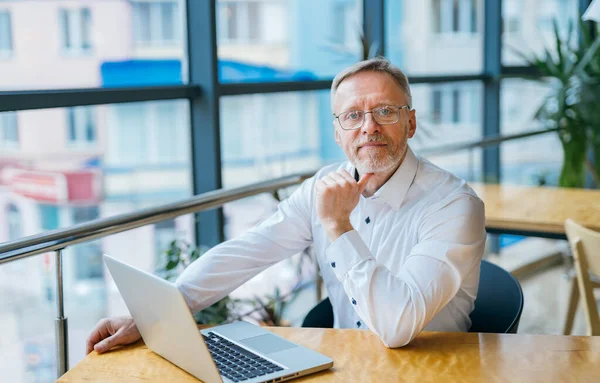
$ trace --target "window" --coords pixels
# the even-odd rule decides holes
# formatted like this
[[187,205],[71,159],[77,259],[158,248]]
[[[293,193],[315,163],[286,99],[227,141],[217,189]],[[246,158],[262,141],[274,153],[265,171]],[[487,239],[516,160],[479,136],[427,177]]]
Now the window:
[[12,32],[11,15],[8,10],[0,10],[0,58],[4,55],[11,55],[13,47],[12,36]]
[[432,122],[436,123],[440,123],[441,121],[442,109],[442,94],[441,90],[433,90],[432,93],[432,114],[431,118]]
[[220,1],[218,7],[218,27],[219,40],[228,43],[270,43],[284,42],[286,39],[285,5],[280,1],[263,1],[250,0],[246,1]]
[[68,52],[84,52],[89,50],[92,48],[91,37],[91,14],[89,8],[82,8],[78,9],[61,9],[59,13],[61,33],[62,48]]
[[181,39],[181,21],[178,2],[174,1],[136,1],[132,4],[133,20],[133,39],[136,46],[148,47],[163,46],[173,46],[178,45]]
[[10,241],[18,239],[23,236],[22,227],[22,221],[21,214],[19,210],[15,205],[10,203],[7,208],[8,233],[8,240]]
[[0,147],[7,148],[14,148],[18,147],[19,143],[19,138],[17,120],[17,114],[13,112],[6,112],[4,113],[0,113]]
[[422,117],[424,121],[431,122],[435,124],[470,124],[480,122],[480,101],[476,98],[481,96],[478,87],[474,84],[468,83],[463,84],[431,85],[430,93],[431,111],[426,111]]
[[91,107],[75,107],[67,110],[67,127],[68,125],[67,137],[68,143],[72,146],[89,146],[95,144],[96,140],[96,126],[94,109]]
[[362,56],[360,41],[358,35],[362,18],[362,0],[295,1],[281,0],[217,0],[216,14],[218,42],[219,80],[224,83],[255,81],[309,81],[332,77],[343,68],[360,60]]
[[429,1],[384,1],[385,27],[385,55],[396,65],[411,76],[474,74],[483,72],[483,52],[483,0],[433,0]]
[[[75,280],[103,279],[103,274],[102,250],[99,241],[86,242],[73,247],[75,266]],[[79,224],[99,218],[99,206],[76,206],[72,208],[73,220],[73,224]]]
[[233,43],[260,42],[263,38],[263,34],[261,30],[263,8],[266,3],[254,1],[229,1],[220,3],[218,13],[220,27],[219,28],[219,39]]
[[334,140],[328,91],[324,90],[316,92],[292,92],[222,97],[221,106],[221,142],[223,187],[233,187],[289,174],[293,172],[312,169],[329,160],[339,160],[343,156]]
[[[502,65],[524,65],[525,63],[519,52],[529,56],[536,55],[544,55],[544,48],[554,50],[555,42],[553,22],[556,21],[562,38],[566,37],[570,22],[577,28],[578,18],[578,0],[539,0],[527,2],[520,0],[504,0],[502,10],[503,22],[502,45]],[[577,39],[577,33],[573,33],[572,38]]]
[[478,8],[477,0],[433,0],[433,17],[434,23],[433,28],[434,32],[439,34],[458,33],[478,33],[477,22],[477,14]]
[[523,3],[519,0],[505,0],[503,4],[503,38],[507,39],[516,38],[519,34],[521,30],[521,26],[523,13]]
[[109,148],[108,158],[110,162],[116,165],[121,165],[182,164],[189,160],[189,140],[188,135],[189,126],[186,120],[187,113],[186,108],[187,103],[179,100],[147,103],[134,103],[118,105],[111,107],[112,121],[110,127],[110,137],[112,141]]
[[162,258],[163,254],[168,249],[170,244],[173,240],[177,239],[176,234],[176,225],[175,220],[168,220],[159,222],[154,225],[155,232],[154,236],[155,240],[156,258],[158,264]]
[[[501,157],[500,161],[502,178],[502,182],[533,185],[543,179],[546,185],[557,185],[562,162],[562,149],[557,133],[549,133],[541,135],[502,143],[500,153]],[[505,79],[501,81],[500,110],[501,134],[506,136],[544,128],[543,123],[535,119],[536,111],[552,89],[552,82],[544,83],[522,79]]]

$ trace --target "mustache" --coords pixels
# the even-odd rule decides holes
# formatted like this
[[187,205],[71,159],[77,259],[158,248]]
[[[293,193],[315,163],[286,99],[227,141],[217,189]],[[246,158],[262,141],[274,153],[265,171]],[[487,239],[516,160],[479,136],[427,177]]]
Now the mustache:
[[365,139],[363,139],[354,146],[358,148],[368,143],[374,143],[389,144],[389,140],[384,136],[380,134],[377,134],[369,136]]

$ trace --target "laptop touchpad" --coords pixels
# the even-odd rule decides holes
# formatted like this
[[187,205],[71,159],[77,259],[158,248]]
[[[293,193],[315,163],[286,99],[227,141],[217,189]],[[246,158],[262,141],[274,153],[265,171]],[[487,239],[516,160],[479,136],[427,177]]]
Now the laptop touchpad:
[[268,354],[275,352],[277,352],[296,347],[298,347],[297,345],[271,334],[266,334],[242,340],[240,342],[249,347],[259,352],[259,353]]

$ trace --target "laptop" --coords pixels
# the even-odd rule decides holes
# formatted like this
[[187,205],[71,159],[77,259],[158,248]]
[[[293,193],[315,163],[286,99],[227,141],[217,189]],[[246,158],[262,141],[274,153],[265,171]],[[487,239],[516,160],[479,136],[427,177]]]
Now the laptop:
[[251,383],[260,382],[280,382],[327,369],[333,366],[333,359],[284,339],[258,326],[242,321],[210,328],[199,331],[187,303],[178,288],[172,283],[133,267],[104,254],[104,260],[139,330],[144,341],[149,349],[206,383],[237,382]]

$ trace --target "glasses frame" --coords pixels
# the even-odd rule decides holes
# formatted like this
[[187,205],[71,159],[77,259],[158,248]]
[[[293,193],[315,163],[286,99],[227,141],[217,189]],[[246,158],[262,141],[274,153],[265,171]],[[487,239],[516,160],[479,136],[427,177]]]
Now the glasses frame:
[[[333,115],[337,120],[339,125],[342,130],[350,131],[359,129],[363,127],[365,123],[366,119],[366,115],[370,113],[373,114],[373,112],[385,107],[394,107],[398,108],[397,113],[397,119],[393,122],[383,124],[377,121],[377,120],[374,116],[373,119],[377,124],[382,125],[391,125],[397,123],[400,119],[400,111],[405,108],[410,111],[411,109],[410,104],[401,105],[403,106],[390,104],[391,105],[383,105],[372,109],[367,111],[361,110],[351,110],[341,113],[337,115],[334,112]],[[358,127],[349,129],[345,128],[344,127],[339,118],[343,114],[350,112],[363,112],[363,121]]]

